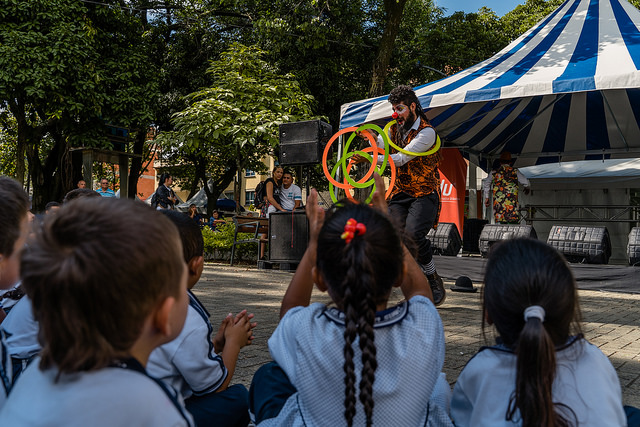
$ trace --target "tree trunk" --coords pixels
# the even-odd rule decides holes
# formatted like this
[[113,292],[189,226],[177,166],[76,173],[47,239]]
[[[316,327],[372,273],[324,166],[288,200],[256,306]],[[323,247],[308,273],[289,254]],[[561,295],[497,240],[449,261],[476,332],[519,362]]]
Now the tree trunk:
[[131,164],[128,176],[128,198],[135,199],[137,192],[137,184],[139,179],[142,174],[143,169],[142,165],[144,160],[142,156],[144,152],[144,145],[146,141],[146,131],[144,126],[140,126],[136,134],[133,146],[133,154],[137,154],[142,157],[133,157],[131,160]]
[[227,169],[222,176],[218,177],[216,181],[211,180],[208,182],[204,173],[198,177],[204,184],[205,193],[207,196],[207,214],[209,218],[215,209],[217,209],[217,197],[233,180],[234,176],[236,173],[236,167],[232,166]]
[[25,159],[25,155],[27,143],[27,126],[28,126],[23,105],[14,100],[9,100],[9,108],[11,112],[16,119],[18,129],[16,155],[17,153],[16,166],[16,178],[23,186],[25,183],[25,176],[26,170]]
[[398,34],[400,25],[402,20],[403,12],[407,0],[384,0],[384,7],[387,18],[383,34],[380,43],[378,54],[373,66],[372,82],[369,92],[369,97],[376,97],[384,94],[384,85],[396,38]]

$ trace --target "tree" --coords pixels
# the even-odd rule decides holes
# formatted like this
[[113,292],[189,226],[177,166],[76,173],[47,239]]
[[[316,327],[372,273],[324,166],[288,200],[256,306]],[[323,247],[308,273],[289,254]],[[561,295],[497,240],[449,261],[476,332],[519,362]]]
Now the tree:
[[501,18],[501,22],[505,36],[511,41],[515,39],[528,30],[557,8],[564,3],[564,0],[527,0],[525,4],[518,5],[515,9],[507,13]]
[[383,0],[384,8],[386,17],[384,31],[378,49],[378,54],[373,66],[373,71],[369,93],[369,97],[381,96],[384,92],[384,85],[396,40],[402,20],[403,11],[407,0]]
[[139,19],[116,1],[111,2],[114,7],[68,0],[4,1],[0,8],[0,100],[16,119],[17,148],[16,175],[24,183],[26,176],[26,168],[22,158],[28,158],[29,174],[33,185],[33,206],[41,210],[48,201],[58,199],[73,186],[69,151],[72,146],[106,147],[105,122],[125,127],[151,121],[150,106],[156,94],[155,71],[145,54],[137,47],[145,42]]
[[[212,77],[212,86],[187,96],[189,107],[173,115],[174,131],[163,132],[158,139],[159,143],[174,156],[190,163],[197,181],[202,183],[208,198],[208,214],[214,210],[217,197],[232,181],[235,174],[247,169],[259,171],[264,170],[263,158],[272,153],[278,141],[278,128],[280,123],[311,118],[313,98],[303,93],[293,75],[279,73],[278,69],[263,59],[265,52],[257,48],[235,43],[216,61],[212,61],[208,72]],[[239,197],[240,188],[235,196]]]

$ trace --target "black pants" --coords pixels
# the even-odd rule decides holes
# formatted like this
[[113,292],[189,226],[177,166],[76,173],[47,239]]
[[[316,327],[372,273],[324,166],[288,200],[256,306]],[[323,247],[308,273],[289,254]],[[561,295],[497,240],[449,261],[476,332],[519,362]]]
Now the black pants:
[[438,195],[435,191],[428,195],[418,198],[414,198],[403,192],[400,192],[393,196],[389,203],[389,211],[391,216],[397,224],[415,243],[417,250],[416,261],[420,264],[428,264],[432,259],[431,241],[426,238],[427,234],[435,222],[438,212],[439,200]]
[[254,414],[256,425],[267,419],[276,417],[281,411],[289,397],[298,390],[292,385],[284,371],[274,362],[269,362],[258,369],[253,377],[249,392],[249,411]]
[[192,415],[197,427],[204,427],[213,425],[223,427],[243,427],[247,426],[249,422],[248,403],[248,392],[245,386],[240,384],[236,384],[229,387],[225,390],[217,393],[213,392],[202,396],[192,396],[185,400],[185,407]]

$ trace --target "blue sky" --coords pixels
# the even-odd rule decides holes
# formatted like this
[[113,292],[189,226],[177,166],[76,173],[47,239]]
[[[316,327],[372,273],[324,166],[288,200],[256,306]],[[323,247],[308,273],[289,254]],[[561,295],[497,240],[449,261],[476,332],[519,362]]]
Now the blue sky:
[[483,5],[493,10],[499,17],[514,9],[518,4],[524,4],[526,0],[434,0],[434,2],[437,6],[447,8],[445,15],[449,15],[456,11],[463,11],[467,13],[477,12]]

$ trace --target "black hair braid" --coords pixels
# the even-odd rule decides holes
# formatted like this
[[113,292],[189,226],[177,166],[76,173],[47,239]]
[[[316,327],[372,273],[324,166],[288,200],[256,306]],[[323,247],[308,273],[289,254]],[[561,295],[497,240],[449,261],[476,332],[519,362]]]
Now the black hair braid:
[[362,290],[360,300],[360,316],[358,320],[359,344],[361,350],[362,368],[360,386],[360,394],[359,398],[363,405],[366,417],[366,425],[371,427],[374,404],[373,395],[373,384],[375,380],[375,372],[377,368],[376,349],[375,344],[374,325],[376,309],[376,303],[373,297],[370,287],[375,278],[367,272],[372,271],[372,269],[367,258],[363,256],[364,260],[357,264],[361,270],[358,275],[359,281],[356,288]]
[[[359,399],[363,406],[367,424],[372,426],[373,403],[373,388],[377,366],[374,327],[376,306],[387,301],[393,285],[402,273],[402,246],[397,230],[387,217],[366,205],[354,204],[344,201],[336,210],[328,214],[318,238],[317,267],[326,282],[332,298],[344,314],[344,362],[345,418],[347,425],[352,426],[357,412],[356,379],[353,344],[358,336],[362,365],[359,389]],[[345,224],[351,219],[366,225],[365,234],[358,234],[348,242],[341,236],[345,231]]]
[[[354,269],[350,268],[346,272],[342,289],[344,290],[343,299],[343,309],[345,316],[345,327],[344,336],[345,340],[344,349],[344,355],[345,359],[343,367],[345,374],[345,398],[344,402],[345,408],[345,416],[348,426],[352,426],[356,410],[355,382],[356,380],[353,357],[354,353],[352,345],[358,331],[357,295],[354,294],[354,289],[350,285],[357,278]],[[353,251],[346,249],[345,262],[350,263],[353,257]]]

